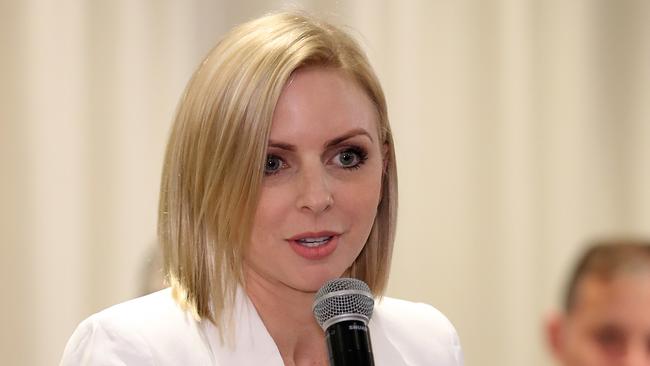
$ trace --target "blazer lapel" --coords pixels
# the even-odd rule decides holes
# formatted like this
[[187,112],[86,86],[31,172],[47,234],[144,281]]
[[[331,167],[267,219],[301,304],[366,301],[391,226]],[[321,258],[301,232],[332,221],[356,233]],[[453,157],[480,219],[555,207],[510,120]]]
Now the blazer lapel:
[[272,366],[283,366],[283,362],[278,349],[263,323],[256,310],[243,290],[238,288],[233,311],[234,337],[234,345],[220,343],[219,331],[212,323],[206,322],[206,333],[214,355],[216,366],[228,366],[232,365],[251,366],[267,365]]
[[369,323],[371,341],[375,364],[377,366],[409,366],[409,365],[390,339],[385,328],[384,328],[380,314],[374,314]]

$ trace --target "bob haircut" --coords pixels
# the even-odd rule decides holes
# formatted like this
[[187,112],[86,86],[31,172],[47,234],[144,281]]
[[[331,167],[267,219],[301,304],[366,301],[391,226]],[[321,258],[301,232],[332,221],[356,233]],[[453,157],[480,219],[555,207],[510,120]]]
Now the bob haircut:
[[349,275],[365,281],[376,296],[382,296],[387,283],[395,232],[397,204],[397,179],[393,140],[388,120],[386,101],[379,82],[365,55],[355,40],[338,28],[300,13],[283,12],[265,16],[240,25],[229,32],[207,56],[189,81],[180,102],[167,146],[161,183],[158,235],[163,248],[166,276],[177,302],[197,318],[207,318],[217,326],[230,315],[237,287],[244,284],[242,269],[243,251],[249,240],[261,185],[270,127],[275,106],[288,79],[296,69],[309,66],[331,67],[341,70],[362,87],[376,107],[379,137],[386,147],[385,170],[382,180],[381,198],[374,223],[364,248],[349,270]]

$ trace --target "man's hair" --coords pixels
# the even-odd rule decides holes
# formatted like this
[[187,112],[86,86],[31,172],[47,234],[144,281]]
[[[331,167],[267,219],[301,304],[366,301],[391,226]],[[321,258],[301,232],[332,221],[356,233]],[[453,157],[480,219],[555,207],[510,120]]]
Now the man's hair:
[[287,81],[296,70],[303,67],[327,67],[339,70],[360,86],[375,105],[379,140],[386,148],[386,167],[382,179],[381,198],[373,226],[363,249],[349,270],[350,276],[365,280],[376,295],[381,295],[386,287],[394,238],[397,206],[397,180],[393,140],[388,120],[386,101],[378,80],[361,48],[353,38],[341,29],[301,13],[283,12],[262,17],[239,26],[230,31],[208,55],[192,77],[180,102],[167,147],[161,184],[158,230],[159,239],[163,247],[165,271],[176,300],[197,317],[210,320],[218,326],[233,305],[236,289],[243,284],[242,261],[244,248],[248,244],[259,197],[273,112],[279,97]]
[[564,300],[564,307],[567,312],[572,310],[576,302],[576,293],[582,279],[588,276],[594,276],[606,281],[610,280],[617,275],[625,273],[632,273],[650,270],[650,240],[636,239],[611,239],[596,241],[587,249],[579,259],[575,267],[567,285]]

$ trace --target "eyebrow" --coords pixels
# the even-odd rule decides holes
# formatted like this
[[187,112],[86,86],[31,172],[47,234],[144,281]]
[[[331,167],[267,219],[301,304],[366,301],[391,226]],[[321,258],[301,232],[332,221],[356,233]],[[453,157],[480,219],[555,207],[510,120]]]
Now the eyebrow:
[[[349,131],[341,136],[337,137],[326,142],[325,147],[327,148],[335,146],[339,144],[344,141],[357,136],[367,136],[371,142],[374,142],[371,135],[365,130],[361,128],[357,128]],[[278,148],[289,151],[295,151],[297,146],[293,145],[269,140],[268,146]]]

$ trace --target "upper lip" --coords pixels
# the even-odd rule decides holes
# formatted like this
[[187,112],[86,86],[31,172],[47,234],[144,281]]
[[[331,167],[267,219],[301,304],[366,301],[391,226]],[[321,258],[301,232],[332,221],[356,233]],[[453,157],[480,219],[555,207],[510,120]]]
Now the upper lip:
[[291,241],[295,241],[308,238],[314,238],[331,237],[335,236],[340,235],[339,233],[331,231],[321,231],[317,232],[307,232],[301,233],[287,239],[287,240]]

